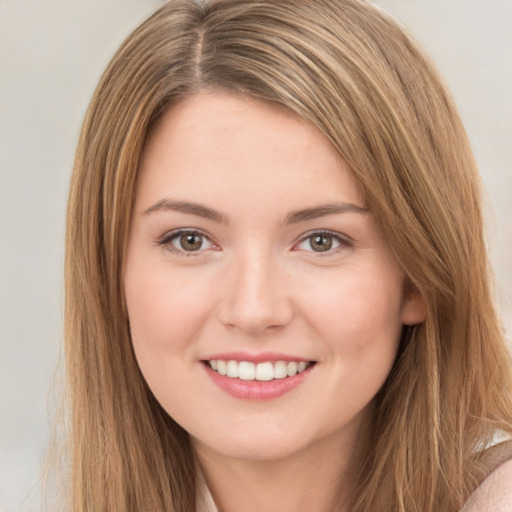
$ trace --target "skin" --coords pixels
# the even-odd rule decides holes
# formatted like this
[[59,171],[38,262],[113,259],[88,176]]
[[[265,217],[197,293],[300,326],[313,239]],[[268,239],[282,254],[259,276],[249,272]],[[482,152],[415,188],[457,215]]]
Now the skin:
[[510,512],[512,508],[512,459],[503,464],[490,474],[468,500],[461,512],[479,512],[483,511],[502,512]]
[[[180,101],[163,116],[151,134],[145,150],[125,268],[125,290],[133,344],[138,363],[153,393],[168,413],[189,432],[202,469],[219,511],[342,511],[351,487],[349,462],[368,427],[373,398],[383,384],[393,364],[402,325],[423,322],[426,309],[420,296],[403,296],[404,276],[380,234],[344,162],[316,130],[282,111],[249,98],[211,91]],[[260,401],[232,397],[212,382],[202,362],[214,354],[233,351],[287,353],[316,363],[298,387],[276,399]],[[179,229],[191,229],[201,234],[198,251],[187,251],[180,243]],[[317,211],[314,218],[292,212],[340,203],[353,205],[341,212]],[[221,218],[206,218],[198,207],[175,210],[176,203],[192,203],[218,212]],[[311,244],[311,236],[320,233],[333,248],[322,252]]]

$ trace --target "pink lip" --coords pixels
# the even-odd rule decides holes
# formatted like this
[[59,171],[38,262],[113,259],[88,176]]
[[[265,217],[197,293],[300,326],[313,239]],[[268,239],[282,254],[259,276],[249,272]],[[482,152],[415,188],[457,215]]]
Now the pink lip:
[[[217,386],[232,396],[242,399],[260,401],[275,399],[296,388],[309,376],[312,370],[316,365],[309,366],[306,370],[292,377],[287,377],[283,379],[275,379],[271,381],[246,381],[235,378],[230,378],[222,375],[211,369],[206,362],[203,366],[208,375]],[[298,361],[294,357],[287,361]],[[287,358],[276,359],[277,360],[287,360]],[[249,361],[243,358],[239,360]],[[218,357],[218,359],[224,359],[223,357]],[[264,359],[264,361],[269,361],[269,359]],[[238,359],[231,358],[233,361]],[[211,359],[217,359],[215,356]]]
[[308,362],[310,360],[288,354],[271,352],[263,352],[256,354],[251,354],[247,352],[237,351],[238,352],[221,353],[210,355],[203,360],[228,360],[252,362],[256,364],[262,362],[292,361],[299,362]]

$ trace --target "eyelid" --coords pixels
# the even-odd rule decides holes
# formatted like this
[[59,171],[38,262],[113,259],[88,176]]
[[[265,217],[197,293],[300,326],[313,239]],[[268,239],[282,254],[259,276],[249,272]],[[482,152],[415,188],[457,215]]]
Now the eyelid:
[[[302,250],[313,254],[317,257],[327,257],[332,256],[343,250],[344,250],[354,247],[354,241],[348,236],[334,231],[323,229],[318,230],[312,230],[301,235],[293,245],[293,250]],[[303,249],[298,249],[298,245],[315,236],[326,236],[331,237],[336,240],[339,244],[337,247],[327,250],[323,252]]]
[[167,232],[156,240],[156,244],[163,247],[170,252],[181,256],[190,257],[203,255],[207,251],[211,249],[211,247],[206,249],[199,249],[196,251],[186,251],[174,246],[171,242],[178,237],[189,234],[195,234],[203,237],[211,243],[213,248],[219,249],[219,246],[215,243],[210,235],[206,234],[203,230],[196,228],[179,228]]
[[[354,246],[354,241],[348,236],[334,231],[323,229],[318,230],[312,230],[301,235],[292,245],[292,250],[302,250],[313,254],[317,257],[328,257],[334,255],[343,250],[345,250]],[[167,232],[155,241],[156,245],[163,246],[169,251],[178,255],[187,257],[204,255],[205,251],[211,250],[211,247],[206,249],[200,249],[196,251],[188,251],[182,250],[171,244],[171,241],[177,237],[189,234],[196,234],[202,236],[211,243],[214,250],[220,250],[220,247],[214,241],[211,236],[206,233],[202,230],[197,228],[179,228]],[[298,246],[312,236],[324,236],[331,237],[337,241],[339,245],[323,252],[317,251],[300,249]]]

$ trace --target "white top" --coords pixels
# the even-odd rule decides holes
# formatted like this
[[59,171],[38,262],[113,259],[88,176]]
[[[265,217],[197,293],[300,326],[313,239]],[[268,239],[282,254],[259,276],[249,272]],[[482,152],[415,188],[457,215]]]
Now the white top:
[[[501,465],[488,476],[470,497],[460,512],[512,512],[512,459]],[[218,512],[217,508],[201,473],[200,474],[198,484],[196,512]]]

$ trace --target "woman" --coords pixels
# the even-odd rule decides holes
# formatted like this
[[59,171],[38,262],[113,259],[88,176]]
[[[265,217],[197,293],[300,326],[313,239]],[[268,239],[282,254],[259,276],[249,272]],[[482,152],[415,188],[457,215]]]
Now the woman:
[[482,228],[479,178],[462,124],[434,69],[393,21],[367,3],[356,1],[212,1],[200,5],[192,1],[171,0],[129,37],[106,70],[87,113],[79,145],[69,200],[66,267],[66,348],[71,404],[71,510],[184,511],[200,510],[458,511],[482,481],[465,510],[498,509],[510,496],[509,444],[495,444],[512,433],[511,366],[492,300]]

